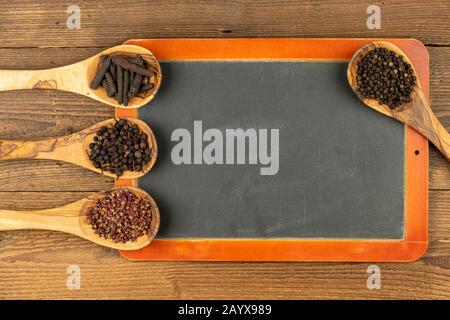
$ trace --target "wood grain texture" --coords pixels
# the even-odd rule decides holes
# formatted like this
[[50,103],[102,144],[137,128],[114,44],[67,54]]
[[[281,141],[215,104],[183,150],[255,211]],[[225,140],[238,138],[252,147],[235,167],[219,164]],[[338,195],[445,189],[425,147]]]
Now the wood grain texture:
[[[59,299],[138,298],[220,298],[227,299],[261,298],[282,299],[307,298],[386,298],[391,299],[450,298],[450,166],[443,156],[430,147],[430,245],[426,254],[420,261],[404,264],[379,264],[382,272],[382,290],[367,290],[367,263],[346,263],[135,263],[124,260],[117,252],[64,233],[44,231],[9,231],[0,233],[0,299],[51,298]],[[431,107],[446,128],[450,129],[450,48],[450,4],[447,0],[427,1],[375,1],[382,9],[382,29],[368,31],[366,24],[368,3],[363,1],[243,1],[113,1],[76,1],[81,9],[81,30],[67,30],[66,25],[68,3],[45,0],[38,1],[26,0],[17,3],[1,0],[0,25],[2,36],[0,47],[0,68],[35,69],[59,66],[79,61],[131,38],[174,37],[414,37],[429,45],[430,61],[430,87]],[[86,128],[95,123],[114,116],[114,109],[79,95],[45,90],[0,92],[0,139],[33,139],[57,136]],[[112,179],[66,163],[43,160],[33,161],[0,162],[0,208],[15,210],[43,209],[72,202],[98,191],[114,187]],[[82,274],[80,291],[66,289],[67,267],[72,264],[80,265]]]
[[[116,1],[112,0],[96,1],[80,0],[75,3],[81,8],[81,30],[71,30],[66,28],[67,8],[71,3],[64,2],[24,0],[19,7],[13,2],[1,0],[0,22],[5,31],[2,38],[2,47],[69,46],[112,46],[131,38],[174,37],[275,37],[279,36],[290,37],[415,37],[427,44],[450,44],[450,31],[448,27],[450,4],[445,0],[426,1],[391,0],[369,2],[362,1],[316,0],[312,1],[272,0],[253,1],[241,0],[214,1],[200,0],[176,1],[157,0],[151,1]],[[382,17],[381,30],[369,30],[366,25],[368,15],[366,11],[369,4],[376,4],[381,7]]]
[[[202,263],[180,262],[133,263],[122,259],[115,251],[97,246],[64,233],[38,231],[0,232],[0,283],[8,285],[0,285],[0,298],[108,298],[117,299],[138,297],[160,299],[185,298],[208,299],[261,299],[330,298],[365,298],[369,299],[380,298],[394,299],[450,298],[450,261],[448,254],[450,245],[448,208],[450,204],[450,191],[431,191],[430,196],[430,247],[424,258],[414,263],[381,263],[382,290],[367,290],[366,285],[368,263],[237,263],[215,262]],[[66,289],[66,267],[75,263],[81,267],[81,290]],[[43,193],[49,204],[60,204],[62,200],[52,200],[52,193]],[[29,200],[36,197],[36,193],[23,193],[19,196]],[[24,206],[10,201],[8,206],[16,209]],[[68,198],[77,199],[76,194],[64,193]],[[38,206],[44,206],[44,200]]]
[[99,191],[108,189],[114,186],[114,178],[103,176],[72,164],[58,161],[46,160],[17,160],[13,161],[0,161],[0,191],[35,191],[39,192],[46,191]]
[[[432,109],[443,125],[446,127],[447,131],[450,131],[450,47],[427,47],[430,55],[430,104]],[[450,190],[450,166],[446,165],[446,160],[442,155],[438,153],[434,147],[430,147],[430,187],[432,189],[443,189]]]

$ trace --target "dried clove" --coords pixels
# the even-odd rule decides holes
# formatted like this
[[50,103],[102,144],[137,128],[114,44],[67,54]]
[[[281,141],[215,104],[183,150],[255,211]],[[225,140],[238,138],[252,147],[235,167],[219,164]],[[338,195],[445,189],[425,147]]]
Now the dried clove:
[[110,67],[110,73],[112,77],[114,80],[115,82],[117,78],[116,77],[116,66],[113,64],[111,64]]
[[100,58],[100,62],[99,67],[95,76],[90,85],[91,89],[97,89],[102,81],[103,78],[108,69],[111,63],[111,58],[108,56],[101,56]]
[[128,104],[129,99],[128,95],[129,87],[129,76],[130,78],[129,70],[125,70],[124,72],[123,89],[123,101],[122,101],[124,106],[127,106]]
[[105,79],[107,80],[107,83],[109,87],[111,94],[112,97],[116,92],[116,86],[113,78],[111,74],[107,72],[105,75]]
[[125,106],[129,105],[129,100],[135,97],[142,98],[142,95],[137,95],[154,88],[155,84],[151,82],[153,78],[151,76],[155,74],[155,70],[148,61],[145,61],[141,55],[137,54],[114,53],[110,55],[101,56],[97,72],[91,84],[92,89],[102,85],[109,97],[113,97],[121,104]]
[[108,84],[106,79],[104,78],[102,81],[102,85],[105,89],[106,93],[107,93],[108,97],[110,97],[114,96],[114,92],[113,94],[110,87]]
[[154,86],[154,84],[152,83],[147,83],[147,84],[140,87],[139,92],[140,93],[142,93],[152,89]]
[[117,82],[118,100],[119,104],[122,104],[123,100],[123,72],[122,68],[118,65],[116,66],[117,70],[117,75],[116,73],[117,78]]
[[128,91],[129,90],[130,90],[134,79],[135,73],[132,71],[130,71],[129,87]]
[[135,55],[130,58],[130,62],[138,65],[139,66],[143,67],[145,64],[144,60],[138,55],[137,54]]
[[123,69],[130,70],[138,74],[140,74],[144,76],[150,76],[154,75],[154,72],[150,70],[146,69],[142,66],[140,66],[126,59],[119,56],[115,56],[112,58],[112,62]]
[[128,97],[131,98],[135,96],[139,91],[139,89],[141,85],[142,79],[142,75],[140,74],[136,74],[133,80],[133,82],[128,94]]

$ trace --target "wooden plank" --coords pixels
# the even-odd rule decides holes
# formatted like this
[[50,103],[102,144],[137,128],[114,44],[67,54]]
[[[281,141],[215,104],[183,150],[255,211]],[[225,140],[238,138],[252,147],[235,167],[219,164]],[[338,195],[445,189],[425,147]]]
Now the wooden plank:
[[5,139],[39,139],[63,135],[78,131],[86,128],[98,122],[114,117],[114,108],[96,102],[89,98],[65,92],[48,90],[24,90],[20,91],[0,92],[0,125],[2,129],[0,133],[0,138]]
[[108,48],[99,46],[84,48],[52,48],[48,47],[40,48],[0,48],[0,69],[42,69],[56,67],[74,63],[84,60]]
[[[450,131],[450,64],[447,62],[450,61],[450,48],[446,47],[427,47],[430,55],[430,101],[431,107],[445,127]],[[437,151],[435,147],[430,147],[430,178],[429,187],[432,189],[445,189],[450,190],[450,166],[448,161]]]
[[[297,1],[273,0],[233,1],[196,1],[170,2],[162,0],[152,1],[125,1],[119,2],[112,0],[98,1],[78,0],[77,4],[81,10],[81,29],[67,29],[66,22],[69,15],[66,12],[69,3],[48,0],[37,2],[33,0],[22,0],[20,6],[13,2],[2,0],[0,18],[3,30],[1,47],[72,46],[112,46],[130,38],[176,37],[316,37],[415,37],[428,44],[450,44],[449,16],[450,12],[450,4],[445,0],[433,1],[432,5],[426,0],[411,1],[403,0],[378,1],[370,3],[353,0],[344,2],[337,0]],[[381,8],[381,30],[369,30],[365,22],[369,16],[366,12],[369,4],[378,4]]]
[[[450,48],[446,47],[427,47],[430,55],[430,103],[431,107],[439,119],[446,128],[446,129],[450,131],[450,65],[448,62],[450,61]],[[446,178],[442,177],[441,179],[436,181],[432,175],[430,182],[432,188],[443,188],[450,189],[450,166],[446,166],[449,170],[445,170],[445,167],[441,161],[433,159],[429,162],[436,164],[436,160],[440,165],[438,171],[446,171]],[[436,182],[442,183],[436,186]],[[440,176],[443,173],[439,173]]]
[[425,257],[427,261],[431,263],[449,267],[450,260],[449,256],[450,248],[450,217],[449,213],[450,203],[450,191],[430,191],[429,196],[429,247]]
[[[382,272],[382,290],[368,290],[366,286],[368,264],[363,264],[271,263],[264,264],[222,263],[125,263],[118,257],[113,257],[110,253],[83,246],[78,246],[64,238],[59,238],[60,242],[66,246],[40,252],[40,261],[27,262],[30,257],[26,254],[10,257],[10,267],[15,273],[3,272],[0,276],[0,282],[9,284],[0,288],[0,298],[67,299],[130,299],[138,297],[143,299],[319,299],[339,298],[355,299],[395,298],[400,299],[446,298],[450,296],[448,279],[449,270],[418,262],[410,264],[386,264],[380,265]],[[81,290],[67,290],[66,285],[67,277],[66,268],[71,264],[76,263],[78,258],[81,274]],[[67,250],[77,250],[76,255],[69,257],[63,253]],[[82,262],[86,256],[97,256],[96,260],[89,262]]]
[[94,192],[73,191],[63,192],[65,191],[35,192],[20,191],[16,192],[0,192],[0,208],[10,210],[37,210],[62,206],[69,203],[77,201],[92,194]]
[[430,103],[432,108],[443,123],[450,131],[450,63],[449,65],[450,57],[450,47],[427,47],[430,57]]
[[445,159],[445,158],[435,147],[430,145],[429,170],[429,190],[450,190],[450,165],[449,161]]
[[[16,160],[12,161],[0,161],[0,191],[56,191],[97,191],[109,189],[114,186],[114,178],[110,178],[71,164],[57,161],[43,160]],[[8,197],[14,197],[11,193]]]
[[[73,236],[55,232],[37,231],[0,232],[0,299],[13,298],[77,298],[81,299],[120,298],[158,298],[249,299],[335,298],[401,298],[408,299],[431,298],[450,298],[450,273],[448,253],[450,248],[450,217],[447,210],[450,205],[450,191],[431,191],[430,196],[430,248],[422,260],[412,263],[381,263],[382,290],[368,290],[366,286],[368,263],[215,263],[169,262],[135,263],[124,260],[113,250],[103,248]],[[54,193],[44,192],[17,193],[13,199],[9,193],[0,192],[0,207],[15,209],[43,208],[49,205],[55,206],[79,199],[88,193],[71,192]],[[66,268],[73,263],[81,267],[81,290],[68,290],[66,286],[67,277]]]

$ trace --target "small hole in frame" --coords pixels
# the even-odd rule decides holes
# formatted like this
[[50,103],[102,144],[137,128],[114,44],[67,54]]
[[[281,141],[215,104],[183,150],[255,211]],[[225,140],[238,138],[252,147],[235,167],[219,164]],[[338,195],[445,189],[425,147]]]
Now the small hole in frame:
[[419,155],[420,153],[420,152],[417,148],[414,152],[415,155]]

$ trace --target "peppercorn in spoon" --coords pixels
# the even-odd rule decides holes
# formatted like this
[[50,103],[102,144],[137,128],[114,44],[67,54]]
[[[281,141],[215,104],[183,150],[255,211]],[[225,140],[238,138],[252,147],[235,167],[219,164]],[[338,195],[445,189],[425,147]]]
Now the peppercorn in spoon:
[[450,135],[446,129],[440,122],[433,112],[424,94],[414,66],[403,51],[392,43],[384,41],[374,41],[363,46],[354,54],[348,66],[347,73],[348,81],[352,89],[366,105],[415,129],[431,141],[443,154],[450,161]]
[[[151,52],[147,49],[139,46],[131,45],[120,45],[105,50],[98,54],[85,60],[69,65],[50,69],[38,70],[0,70],[0,91],[27,89],[54,89],[72,92],[87,96],[114,107],[138,108],[143,106],[150,102],[154,97],[160,86],[162,77],[160,65]],[[123,75],[128,75],[129,88],[133,91],[129,99],[127,96],[118,98],[111,92],[100,86],[106,71],[101,74],[98,73],[102,67],[107,68],[111,63],[111,57],[114,57],[116,63],[124,68],[119,67],[120,75],[120,83],[123,84]],[[141,88],[132,88],[132,84],[130,75],[139,75],[134,77],[137,87],[141,83],[137,83],[138,77],[142,80],[147,79],[151,85],[146,87],[143,82]],[[145,65],[152,70],[145,69],[142,65],[136,65],[129,62],[134,56],[139,57],[139,62]],[[144,87],[146,91],[141,94],[138,91]],[[122,93],[122,86],[115,91]],[[123,55],[131,57],[126,60]],[[108,66],[105,64],[105,60],[109,61]],[[142,72],[142,75],[135,72]],[[126,104],[122,101],[126,99]],[[127,71],[126,68],[132,68]],[[126,73],[122,74],[124,69]]]
[[111,118],[76,133],[60,137],[34,141],[0,140],[0,160],[25,159],[43,159],[58,160],[72,163],[107,176],[134,179],[144,175],[153,167],[157,157],[157,146],[156,139],[151,129],[145,122],[137,119],[117,119]]
[[151,243],[158,231],[160,223],[160,215],[158,207],[153,198],[142,189],[131,187],[122,187],[106,192],[101,192],[62,207],[40,210],[26,211],[0,210],[0,231],[30,229],[53,230],[73,234],[103,246],[121,250],[136,250],[144,247]]

